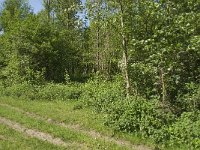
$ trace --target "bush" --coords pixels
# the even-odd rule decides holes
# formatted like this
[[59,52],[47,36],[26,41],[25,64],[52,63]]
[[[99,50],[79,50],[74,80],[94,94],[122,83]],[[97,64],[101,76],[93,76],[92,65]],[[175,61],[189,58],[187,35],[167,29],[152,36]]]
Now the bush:
[[61,100],[74,99],[78,99],[81,93],[81,89],[75,84],[71,85],[57,84],[50,83],[40,88],[36,94],[37,99],[53,100],[57,99]]
[[200,85],[198,84],[191,83],[186,85],[187,89],[187,94],[185,94],[179,97],[179,103],[180,103],[182,108],[187,111],[191,111],[200,110]]
[[161,107],[157,101],[148,101],[144,100],[146,99],[133,97],[122,101],[117,101],[113,106],[109,108],[107,120],[106,124],[110,126],[113,126],[115,130],[120,130],[130,132],[139,132],[143,134],[145,136],[149,136],[153,135],[155,131],[162,128],[165,124],[169,124],[170,123],[174,120],[174,116],[170,112],[166,112],[162,109],[158,108]]
[[154,135],[154,138],[156,142],[162,143],[166,145],[175,146],[179,146],[179,147],[184,145],[188,146],[188,149],[199,149],[200,147],[200,112],[198,111],[196,112],[185,112],[171,125],[163,127],[162,129],[157,131],[157,134]]
[[132,98],[116,101],[112,104],[114,105],[110,105],[107,112],[106,125],[114,128],[114,130],[118,130],[122,131],[142,134],[143,137],[149,137],[154,140],[158,144],[162,144],[166,146],[188,146],[189,149],[200,149],[200,112],[198,111],[188,112],[184,112],[179,118],[170,112],[167,108],[162,106],[159,102],[154,100],[148,101],[140,97],[136,98],[137,97],[130,97]]
[[0,80],[0,95],[4,95],[4,89],[5,89],[2,82]]
[[21,98],[34,100],[34,99],[53,100],[57,99],[61,100],[74,99],[78,99],[81,93],[81,88],[77,87],[79,86],[75,84],[70,85],[58,84],[49,83],[49,84],[38,86],[40,85],[32,85],[28,83],[25,82],[20,84],[15,84],[11,86],[7,87],[6,86],[3,90],[0,86],[0,91],[4,96],[8,96],[16,98]]
[[6,87],[4,89],[3,94],[4,96],[8,96],[16,98],[25,98],[34,99],[35,95],[35,87],[31,85],[26,82],[24,82],[20,84],[13,84],[12,86]]
[[200,148],[200,113],[199,111],[197,112],[187,112],[183,113],[179,119],[171,126],[170,125],[168,132],[169,130],[170,136],[170,143],[173,144],[174,144],[174,141],[176,142],[175,144],[177,144],[178,142],[179,145],[186,144],[190,146],[195,149],[196,149]]
[[94,107],[96,111],[107,111],[107,110],[111,104],[112,105],[115,101],[120,101],[124,99],[125,97],[123,87],[121,80],[117,79],[114,81],[113,82],[104,80],[102,79],[93,79],[95,80],[91,80],[84,84],[82,88],[82,93],[81,98],[87,106],[92,106]]

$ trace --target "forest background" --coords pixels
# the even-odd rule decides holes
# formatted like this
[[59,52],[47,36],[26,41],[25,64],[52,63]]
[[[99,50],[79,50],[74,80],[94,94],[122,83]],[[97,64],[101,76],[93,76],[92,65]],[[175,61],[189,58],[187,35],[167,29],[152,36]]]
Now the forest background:
[[41,99],[42,100],[53,100],[57,99],[65,101],[72,99],[80,101],[80,105],[84,107],[89,107],[94,110],[105,115],[105,124],[117,131],[121,131],[141,134],[145,138],[151,138],[156,144],[176,146],[184,145],[194,149],[200,148],[200,34],[200,0],[87,0],[84,4],[79,0],[43,0],[43,9],[39,12],[36,15],[27,0],[6,0],[2,5],[0,11],[0,91],[1,95],[17,98],[23,98],[31,100]]

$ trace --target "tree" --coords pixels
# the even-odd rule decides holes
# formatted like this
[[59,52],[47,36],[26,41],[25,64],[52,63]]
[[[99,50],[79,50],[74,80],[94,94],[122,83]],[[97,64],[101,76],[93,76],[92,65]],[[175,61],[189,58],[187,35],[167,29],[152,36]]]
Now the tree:
[[29,5],[27,0],[7,0],[3,3],[3,7],[0,13],[1,14],[0,21],[1,27],[3,30],[5,32],[10,29],[13,25],[15,23],[26,18],[29,14],[32,14],[32,11],[30,5]]

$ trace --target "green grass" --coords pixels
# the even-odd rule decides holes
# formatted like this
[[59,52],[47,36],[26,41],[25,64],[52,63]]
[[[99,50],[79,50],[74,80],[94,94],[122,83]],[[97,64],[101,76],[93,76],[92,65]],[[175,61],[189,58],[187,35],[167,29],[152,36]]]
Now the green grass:
[[70,100],[65,102],[63,101],[56,101],[52,102],[46,101],[31,101],[21,100],[5,99],[1,99],[0,101],[7,104],[21,108],[27,111],[33,112],[43,116],[46,116],[53,119],[57,120],[61,122],[76,124],[80,124],[84,127],[94,129],[102,133],[106,133],[111,135],[113,134],[112,130],[104,126],[103,125],[103,120],[104,120],[103,116],[99,115],[92,111],[86,108],[78,110],[74,110],[74,107],[79,104],[79,102]]
[[95,140],[91,138],[86,135],[60,127],[60,126],[50,124],[45,122],[46,121],[36,120],[31,118],[19,112],[17,112],[11,109],[6,108],[1,106],[0,112],[0,116],[4,117],[17,122],[23,125],[28,128],[35,129],[46,133],[50,133],[52,135],[56,137],[59,137],[65,141],[70,142],[74,142],[86,144],[87,146],[88,147],[92,149],[103,149],[107,148],[114,149],[124,149],[124,148],[116,146],[115,144],[109,143],[108,142],[106,143],[103,141],[99,140]]
[[35,150],[45,150],[43,149],[50,150],[64,150],[64,148],[53,145],[47,142],[42,141],[37,139],[26,136],[25,136],[22,134],[1,124],[0,125],[0,150]]
[[[27,111],[33,112],[42,116],[45,116],[61,122],[73,124],[77,124],[81,125],[84,129],[92,129],[101,133],[108,136],[113,136],[113,131],[111,128],[104,126],[104,118],[105,116],[96,113],[90,109],[88,108],[78,109],[74,110],[74,109],[77,105],[81,105],[79,101],[72,100],[66,101],[42,101],[18,100],[14,100],[11,98],[2,98],[1,97],[0,102],[8,104],[17,107],[21,108]],[[153,143],[151,140],[143,139],[138,135],[130,134],[120,132],[116,132],[114,136],[117,138],[124,139],[129,141],[133,144],[143,144],[148,145],[153,148]]]
[[[37,120],[33,118],[29,117],[22,113],[12,109],[5,106],[0,106],[0,116],[4,117],[17,122],[28,128],[35,129],[36,129],[43,132],[48,133],[56,137],[58,137],[66,141],[81,143],[92,149],[115,149],[117,150],[124,149],[126,148],[122,147],[110,142],[106,142],[102,140],[97,139],[95,140],[92,138],[86,135],[67,129],[64,128],[54,124],[51,124],[47,122],[41,120]],[[51,109],[47,107],[46,107],[50,112]],[[31,106],[33,105],[28,105]]]

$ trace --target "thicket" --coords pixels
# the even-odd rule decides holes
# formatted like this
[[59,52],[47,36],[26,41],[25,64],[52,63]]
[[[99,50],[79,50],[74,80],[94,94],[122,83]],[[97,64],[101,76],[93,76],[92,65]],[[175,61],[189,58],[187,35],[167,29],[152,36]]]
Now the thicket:
[[[154,0],[143,0],[134,2],[131,0],[113,0],[89,1],[83,6],[79,0],[74,1],[56,0],[44,0],[44,10],[35,15],[26,0],[6,0],[3,4],[0,10],[0,94],[3,96],[11,96],[15,98],[21,98],[35,100],[80,100],[80,106],[76,108],[88,107],[105,116],[105,125],[112,127],[116,131],[120,131],[140,134],[144,137],[153,139],[155,143],[167,146],[185,146],[189,149],[200,149],[200,144],[200,63],[200,4],[198,0],[184,0],[180,1],[174,0],[169,1],[165,0],[156,1]],[[85,11],[86,19],[78,16],[83,11]]]

